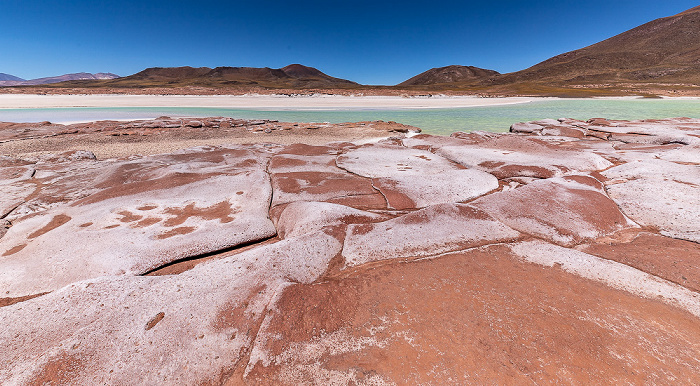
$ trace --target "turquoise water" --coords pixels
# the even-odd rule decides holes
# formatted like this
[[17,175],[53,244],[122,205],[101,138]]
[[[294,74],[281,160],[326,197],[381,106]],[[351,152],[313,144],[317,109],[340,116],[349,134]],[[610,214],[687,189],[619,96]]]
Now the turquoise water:
[[111,119],[138,119],[153,118],[164,115],[175,117],[180,116],[222,116],[246,119],[269,119],[291,122],[330,122],[335,123],[377,120],[394,121],[422,128],[425,133],[448,134],[457,131],[481,130],[492,131],[507,131],[510,125],[515,122],[564,117],[580,119],[599,117],[614,119],[641,119],[683,117],[700,118],[700,100],[636,99],[615,100],[595,99],[563,100],[544,100],[512,105],[447,109],[411,109],[393,110],[371,109],[300,111],[250,110],[219,108],[178,107],[174,108],[66,108],[31,109],[0,109],[0,121],[23,122],[49,121],[56,122],[85,121]]

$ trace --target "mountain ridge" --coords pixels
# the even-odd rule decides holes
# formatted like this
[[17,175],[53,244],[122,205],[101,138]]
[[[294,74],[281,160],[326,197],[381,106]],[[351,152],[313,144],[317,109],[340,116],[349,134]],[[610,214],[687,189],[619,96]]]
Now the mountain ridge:
[[396,85],[399,86],[407,86],[430,85],[468,81],[486,78],[501,74],[497,71],[471,66],[451,65],[448,66],[430,69]]
[[[36,78],[37,79],[26,80],[7,74],[0,74],[0,86],[30,86],[50,84],[76,80],[102,80],[119,78],[118,75],[111,73],[93,73],[81,72],[79,73],[73,73],[50,77]],[[6,75],[15,79],[2,79],[2,75]]]
[[214,68],[204,67],[193,68],[188,66],[178,67],[156,67],[148,68],[135,74],[107,82],[104,86],[127,86],[141,82],[149,82],[154,85],[160,85],[181,86],[185,85],[204,86],[258,86],[274,88],[279,87],[296,87],[305,88],[334,86],[335,87],[348,87],[359,86],[358,83],[330,76],[315,68],[297,64],[293,64],[277,69],[266,67],[235,67],[223,66]]

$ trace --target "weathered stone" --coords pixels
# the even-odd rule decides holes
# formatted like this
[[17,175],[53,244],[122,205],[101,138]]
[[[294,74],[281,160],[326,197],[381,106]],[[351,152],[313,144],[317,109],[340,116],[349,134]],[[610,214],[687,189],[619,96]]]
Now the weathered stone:
[[610,162],[596,154],[572,150],[566,150],[544,142],[522,137],[511,136],[487,140],[482,143],[466,146],[445,146],[439,149],[437,153],[466,167],[476,168],[490,173],[499,178],[517,177],[515,176],[546,178],[563,175],[571,172],[600,170],[613,166]]
[[596,238],[622,230],[637,226],[622,214],[615,203],[606,195],[602,184],[590,176],[578,175],[536,181],[516,189],[493,194],[473,201],[472,205],[479,208],[514,229],[563,245],[574,245],[584,240]]
[[671,162],[659,160],[646,160],[619,165],[606,171],[602,174],[611,180],[606,182],[608,194],[620,207],[625,214],[641,225],[657,228],[662,234],[672,237],[700,242],[700,204],[697,199],[700,195],[700,167],[693,165],[683,165]]
[[280,237],[285,238],[300,236],[305,234],[319,231],[328,226],[369,223],[387,220],[387,216],[355,209],[347,206],[323,202],[294,202],[285,206],[278,219],[275,224]]
[[458,204],[442,204],[433,206],[381,223],[353,225],[348,227],[343,254],[349,266],[355,266],[374,261],[399,258],[432,256],[448,252],[517,238],[521,234],[497,221],[485,212],[470,205]]
[[[133,383],[137,378],[139,383],[196,384],[216,379],[234,363],[245,358],[245,351],[253,345],[258,327],[265,317],[267,310],[284,288],[292,283],[311,283],[324,272],[329,262],[340,250],[340,242],[320,232],[262,247],[223,259],[203,264],[179,275],[152,277],[127,276],[119,277],[108,276],[75,283],[49,294],[10,307],[0,307],[0,318],[4,326],[0,331],[0,382],[7,384],[29,384],[58,379],[78,384],[118,384]],[[50,372],[56,367],[60,369],[58,374]]]

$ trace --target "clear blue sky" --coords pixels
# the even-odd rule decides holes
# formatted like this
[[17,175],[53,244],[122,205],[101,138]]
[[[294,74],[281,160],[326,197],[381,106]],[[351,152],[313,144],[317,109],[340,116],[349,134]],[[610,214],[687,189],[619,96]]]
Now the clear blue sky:
[[78,72],[113,72],[123,76],[154,66],[245,66],[278,68],[295,62],[318,68],[330,75],[368,84],[395,84],[431,68],[453,64],[470,65],[507,72],[523,69],[555,55],[592,44],[654,19],[675,14],[698,5],[698,1],[672,0],[432,1],[326,1],[292,0],[288,1],[146,0],[61,1],[3,0],[0,4],[0,71],[27,79]]

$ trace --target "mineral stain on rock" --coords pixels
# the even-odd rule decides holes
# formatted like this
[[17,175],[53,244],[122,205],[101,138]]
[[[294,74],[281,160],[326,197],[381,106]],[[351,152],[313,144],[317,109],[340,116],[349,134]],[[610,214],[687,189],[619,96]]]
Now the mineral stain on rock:
[[163,312],[159,312],[159,313],[146,323],[145,329],[146,331],[150,330],[158,324],[165,317],[165,313]]
[[28,235],[27,238],[32,239],[36,238],[49,232],[65,224],[71,220],[71,217],[64,214],[60,214],[53,217],[50,222],[40,229]]

